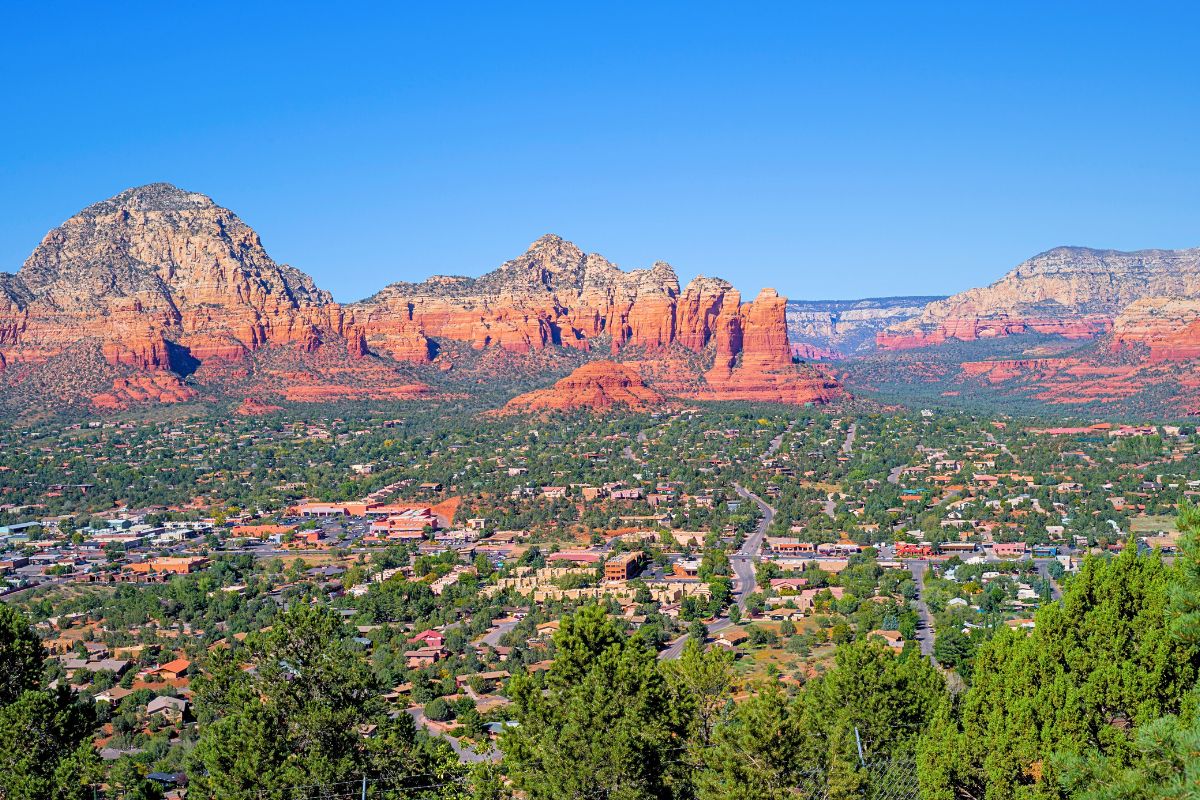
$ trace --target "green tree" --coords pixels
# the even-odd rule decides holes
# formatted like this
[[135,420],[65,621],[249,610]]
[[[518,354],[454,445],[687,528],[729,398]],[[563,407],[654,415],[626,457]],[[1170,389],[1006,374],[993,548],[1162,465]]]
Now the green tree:
[[23,615],[7,604],[0,604],[0,705],[6,705],[13,702],[25,691],[37,688],[40,682],[44,656],[41,642]]
[[1182,800],[1200,797],[1200,757],[1200,718],[1187,726],[1176,716],[1168,715],[1138,729],[1133,740],[1131,757],[1126,764],[1120,759],[1094,753],[1059,758],[1055,771],[1063,775],[1062,787],[1067,795],[1078,800]]
[[[269,631],[248,637],[243,648],[213,651],[206,672],[192,684],[201,736],[190,756],[190,794],[202,799],[254,795],[265,799],[292,797],[291,786],[315,784],[331,785],[361,778],[389,778],[389,785],[399,788],[394,776],[413,776],[411,786],[429,782],[428,774],[457,778],[461,770],[448,747],[427,747],[420,743],[410,716],[389,717],[379,695],[379,686],[360,649],[351,640],[341,619],[327,608],[297,603],[278,618]],[[361,732],[365,726],[376,726],[370,739]],[[246,661],[255,664],[254,672],[241,669]]]
[[1132,545],[1114,559],[1089,558],[1068,585],[1063,600],[1039,609],[1034,630],[1028,635],[1004,627],[976,653],[972,686],[958,701],[952,713],[943,713],[921,745],[920,768],[923,793],[928,800],[948,800],[968,795],[980,797],[1058,798],[1063,796],[1057,763],[1087,754],[1112,758],[1110,769],[1129,767],[1136,755],[1129,730],[1187,709],[1200,664],[1195,646],[1171,637],[1167,624],[1168,570],[1157,555],[1139,556]]
[[443,698],[437,697],[426,704],[424,708],[424,713],[427,718],[436,721],[447,721],[454,715],[448,703]]
[[92,796],[87,784],[98,779],[98,760],[89,742],[95,720],[92,704],[79,701],[66,686],[52,691],[27,691],[14,701],[0,709],[0,796],[7,800],[39,800],[52,797],[74,800]]
[[533,800],[604,796],[618,800],[672,797],[672,785],[682,779],[671,758],[686,724],[671,701],[671,693],[653,651],[644,646],[639,637],[627,638],[619,626],[598,605],[587,605],[564,617],[553,641],[558,655],[542,686],[528,675],[515,675],[508,686],[519,726],[507,730],[501,738],[505,767],[515,786]]

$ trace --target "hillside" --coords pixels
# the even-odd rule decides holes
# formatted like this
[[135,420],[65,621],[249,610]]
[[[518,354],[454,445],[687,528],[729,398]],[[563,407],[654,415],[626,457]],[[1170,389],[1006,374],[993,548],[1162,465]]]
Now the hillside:
[[825,301],[789,300],[787,304],[787,319],[789,338],[794,352],[799,356],[807,358],[845,358],[874,350],[876,334],[895,324],[906,321],[922,313],[926,305],[946,298],[939,296],[918,297],[914,296]]
[[[583,362],[603,356],[629,362],[647,379],[674,395],[719,400],[749,399],[789,403],[830,402],[842,394],[833,378],[809,366],[792,364],[784,316],[784,299],[770,290],[747,304],[727,281],[699,276],[682,288],[673,269],[664,262],[629,272],[552,234],[538,239],[526,252],[479,277],[434,277],[420,283],[394,283],[362,302],[338,305],[303,272],[271,260],[255,230],[209,197],[162,183],[129,189],[81,211],[50,232],[15,274],[0,274],[0,405],[10,413],[71,408],[113,409],[153,402],[239,399],[306,402],[348,399],[400,399],[435,396],[431,383],[453,393],[487,382],[491,387],[546,382]],[[477,358],[470,353],[505,356]]]

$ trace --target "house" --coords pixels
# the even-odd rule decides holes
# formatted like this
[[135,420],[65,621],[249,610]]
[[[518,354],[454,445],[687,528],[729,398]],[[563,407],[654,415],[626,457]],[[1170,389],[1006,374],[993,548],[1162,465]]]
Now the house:
[[412,643],[421,643],[421,647],[439,649],[443,647],[446,639],[442,633],[434,630],[427,630],[412,637],[407,640]]
[[437,647],[422,647],[405,653],[407,669],[418,669],[431,666],[440,660],[445,654],[441,648]]
[[473,678],[486,683],[497,683],[508,679],[511,674],[507,671],[501,670],[499,671],[491,671],[472,674],[459,675],[455,677],[456,686],[460,689],[470,684]]
[[94,697],[95,701],[100,702],[107,702],[112,706],[116,706],[126,697],[132,694],[132,690],[123,688],[119,686],[115,686],[111,688],[97,693]]
[[770,580],[770,588],[778,592],[796,592],[804,588],[808,583],[808,579],[804,578],[789,577],[787,578],[775,578]]
[[716,639],[716,644],[731,649],[745,643],[749,640],[749,635],[741,628],[733,627],[726,629],[719,633]]
[[998,542],[993,544],[992,549],[993,555],[998,558],[1003,558],[1010,559],[1023,557],[1026,552],[1026,546],[1025,542],[1012,542],[1006,543]]
[[161,696],[152,700],[147,706],[146,711],[148,716],[159,715],[173,723],[181,722],[189,706],[186,701],[180,698]]
[[899,631],[876,629],[869,633],[867,638],[878,637],[884,640],[887,645],[893,650],[898,651],[903,649],[905,641]]
[[815,607],[819,594],[828,592],[832,600],[841,600],[845,591],[843,587],[830,587],[828,588],[811,588],[802,590],[797,596],[796,603],[799,610],[807,612]]
[[178,680],[186,676],[190,667],[190,662],[185,659],[179,658],[162,665],[155,671],[160,678],[167,681],[173,681]]
[[81,670],[93,673],[104,672],[111,672],[120,677],[128,669],[130,662],[126,660],[116,659],[106,659],[91,661],[75,658],[66,658],[61,661],[64,670],[69,673]]

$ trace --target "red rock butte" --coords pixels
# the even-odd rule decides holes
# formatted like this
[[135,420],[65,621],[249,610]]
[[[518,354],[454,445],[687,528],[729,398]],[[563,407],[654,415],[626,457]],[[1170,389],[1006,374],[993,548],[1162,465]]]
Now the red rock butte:
[[[673,269],[664,262],[628,272],[553,235],[543,236],[519,257],[478,278],[436,276],[420,283],[395,283],[357,304],[338,304],[301,271],[272,261],[254,230],[206,196],[162,183],[127,190],[83,210],[49,233],[16,274],[0,273],[0,370],[30,369],[90,346],[115,370],[94,406],[112,408],[142,402],[190,400],[196,392],[170,379],[235,364],[245,384],[261,378],[249,364],[259,351],[284,348],[295,354],[321,356],[294,369],[306,376],[303,386],[287,387],[287,370],[270,375],[276,397],[304,402],[346,397],[396,398],[430,396],[410,372],[400,376],[398,365],[436,364],[428,375],[452,374],[454,365],[441,346],[448,343],[505,351],[519,357],[556,347],[622,356],[621,361],[638,360],[640,375],[661,392],[704,399],[800,403],[833,401],[843,393],[834,378],[810,366],[793,364],[784,319],[785,300],[769,289],[745,305],[729,282],[699,276],[682,288]],[[222,380],[209,380],[209,391],[220,391]],[[129,379],[139,374],[158,374],[153,380]]]
[[584,364],[548,388],[533,391],[516,396],[506,404],[503,411],[510,413],[584,409],[596,411],[608,410],[618,406],[637,411],[645,411],[664,407],[667,401],[663,395],[649,388],[638,374],[627,366],[607,360]]

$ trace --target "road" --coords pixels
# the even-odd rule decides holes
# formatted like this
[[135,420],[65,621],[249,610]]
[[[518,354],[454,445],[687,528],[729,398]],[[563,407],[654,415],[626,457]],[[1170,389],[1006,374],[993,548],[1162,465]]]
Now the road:
[[823,505],[823,513],[832,519],[836,518],[836,503],[831,494]]
[[779,449],[786,434],[790,433],[795,424],[794,422],[788,424],[785,430],[771,440],[767,449],[764,457],[769,457],[774,455]]
[[439,737],[445,740],[463,763],[479,763],[487,761],[499,762],[503,754],[494,743],[485,753],[479,753],[469,746],[465,746],[456,738],[427,725],[422,707],[415,706],[404,710],[412,718],[418,729],[423,728],[431,735]]
[[735,490],[741,497],[755,501],[763,515],[754,531],[744,540],[742,547],[729,559],[738,579],[734,589],[734,594],[740,609],[744,611],[746,599],[756,588],[754,564],[754,558],[758,553],[767,530],[773,520],[775,509],[755,494],[750,492],[739,484],[733,483]]
[[936,664],[936,659],[933,658],[933,650],[935,634],[934,630],[933,619],[925,600],[925,593],[924,578],[928,565],[927,561],[914,559],[907,562],[917,588],[917,610],[919,618],[917,629],[917,636],[922,654],[928,657]]
[[1061,600],[1063,595],[1061,588],[1057,581],[1052,578],[1049,571],[1049,565],[1055,559],[1034,559],[1038,571],[1040,576],[1043,580],[1049,581],[1051,588],[1051,594],[1052,600],[1057,601]]
[[[658,653],[658,660],[673,660],[680,657],[687,642],[689,637],[685,634],[674,641],[666,648]],[[733,622],[727,617],[720,617],[707,625],[709,635],[715,634],[731,626]]]
[[998,442],[994,435],[990,432],[985,431],[984,434],[989,443],[998,445],[1000,450],[1008,456],[1013,459],[1014,462],[1018,462],[1017,458],[1007,446],[1006,444]]
[[[754,558],[758,553],[767,530],[776,514],[775,509],[755,494],[747,490],[739,484],[733,483],[735,490],[739,496],[753,501],[759,506],[762,516],[754,531],[747,537],[737,552],[729,558],[736,577],[734,588],[734,597],[739,610],[744,612],[747,598],[756,588]],[[668,660],[677,658],[681,655],[688,637],[684,635],[658,654],[659,660]],[[733,624],[727,615],[718,618],[708,625],[709,634],[717,633]]]
[[493,647],[498,647],[503,636],[514,629],[518,623],[517,620],[511,620],[497,625],[495,630],[490,631],[481,639],[481,643]]
[[901,465],[893,468],[889,473],[887,477],[887,482],[895,485],[899,484],[899,479],[901,474],[905,468],[906,465]]
[[[641,460],[635,455],[631,445],[626,445],[623,449],[622,453],[625,458],[636,462],[641,463]],[[645,431],[639,431],[636,436],[636,441],[639,443],[644,443],[648,441],[648,438]]]
[[857,431],[857,422],[852,422],[848,430],[846,438],[841,448],[841,452],[847,455],[851,454]]

